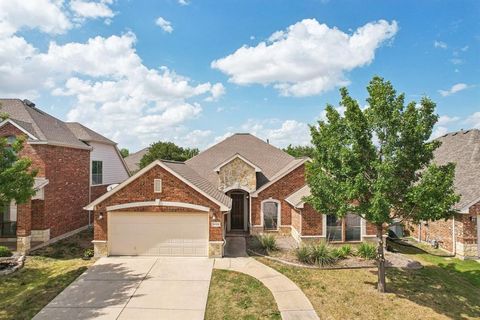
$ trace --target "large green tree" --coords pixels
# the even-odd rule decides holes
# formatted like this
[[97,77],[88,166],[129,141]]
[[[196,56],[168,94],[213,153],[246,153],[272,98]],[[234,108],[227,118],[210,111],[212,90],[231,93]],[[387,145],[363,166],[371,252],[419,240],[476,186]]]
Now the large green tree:
[[143,168],[152,162],[156,160],[165,160],[184,161],[198,154],[199,150],[196,148],[184,148],[177,145],[171,142],[164,142],[160,141],[152,144],[149,148],[148,152],[144,155],[140,161],[140,168]]
[[332,105],[326,107],[326,121],[319,121],[317,125],[311,127],[312,142],[316,149],[312,161],[307,168],[307,180],[311,190],[311,196],[306,200],[321,213],[343,217],[348,213],[356,214],[375,225],[378,244],[377,252],[378,272],[378,290],[383,293],[386,289],[385,274],[384,243],[383,237],[386,225],[396,219],[414,221],[447,219],[454,215],[453,205],[459,201],[459,196],[455,194],[453,185],[455,164],[439,165],[432,163],[434,150],[440,146],[440,141],[430,139],[433,127],[439,118],[435,113],[435,104],[429,98],[422,98],[419,104],[412,102],[405,105],[404,94],[397,95],[391,83],[379,77],[374,77],[368,85],[367,107],[363,109],[349,94],[346,88],[341,88],[341,104],[346,110],[342,116]]
[[290,144],[285,148],[282,150],[286,152],[292,156],[298,158],[303,157],[307,157],[312,158],[315,150],[312,146],[310,146],[294,145]]
[[[19,158],[18,153],[22,150],[25,139],[23,137],[19,137],[13,141],[4,137],[0,137],[0,207],[3,207],[9,204],[11,200],[15,200],[16,203],[20,204],[25,202],[35,194],[34,185],[34,178],[37,174],[37,170],[31,170],[31,160],[25,157]],[[3,114],[0,114],[0,121],[6,120],[7,116]]]

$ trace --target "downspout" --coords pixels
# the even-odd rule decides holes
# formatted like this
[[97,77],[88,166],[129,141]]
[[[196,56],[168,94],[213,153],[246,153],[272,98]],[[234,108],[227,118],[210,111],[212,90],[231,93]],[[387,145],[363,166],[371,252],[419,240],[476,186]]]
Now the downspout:
[[452,231],[453,249],[453,255],[456,256],[456,231],[455,220],[455,216],[453,216],[452,223]]
[[[88,202],[90,205],[91,201],[91,187],[92,189],[91,182],[91,172],[92,168],[91,167],[92,163],[91,158],[91,152],[90,150],[89,161],[89,172],[88,193]],[[88,210],[88,225],[90,228],[92,224],[91,220],[91,210]]]

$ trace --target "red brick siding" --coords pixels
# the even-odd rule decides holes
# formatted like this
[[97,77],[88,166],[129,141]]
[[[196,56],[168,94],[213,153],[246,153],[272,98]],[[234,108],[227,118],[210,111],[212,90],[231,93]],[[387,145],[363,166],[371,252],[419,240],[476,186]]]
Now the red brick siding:
[[319,213],[309,204],[305,203],[304,208],[302,211],[302,235],[307,236],[319,235],[323,235],[323,215]]
[[371,223],[367,221],[365,223],[366,235],[376,235],[376,225]]
[[290,213],[291,206],[284,200],[288,196],[305,185],[305,166],[301,165],[300,167],[296,168],[278,181],[259,193],[258,197],[252,197],[252,225],[261,225],[261,202],[270,198],[281,201],[281,225],[291,225],[291,211]]
[[23,204],[19,204],[17,207],[17,236],[29,236],[31,233],[31,203],[32,202],[28,201],[27,202]]
[[45,218],[45,202],[44,200],[40,200],[36,199],[38,200],[32,200],[31,205],[32,225],[32,229],[35,230],[41,230],[48,229],[48,224]]
[[[152,201],[159,198],[163,201],[173,201],[190,203],[205,206],[210,208],[215,218],[221,222],[222,226],[218,228],[211,227],[211,223],[209,223],[210,229],[210,241],[219,241],[223,240],[223,215],[220,211],[220,207],[216,204],[171,174],[160,166],[156,166],[130,183],[129,185],[117,192],[97,206],[95,211],[94,230],[94,240],[107,240],[108,235],[106,207],[121,204],[133,202]],[[170,212],[192,212],[192,209],[174,208],[157,208],[143,207],[134,210],[139,211]],[[154,193],[153,183],[154,179],[162,179],[162,193]],[[105,218],[99,220],[98,218],[101,212]],[[214,218],[210,217],[210,222]]]
[[90,202],[92,202],[107,192],[107,186],[109,185],[100,185],[96,186],[92,186],[91,189]]

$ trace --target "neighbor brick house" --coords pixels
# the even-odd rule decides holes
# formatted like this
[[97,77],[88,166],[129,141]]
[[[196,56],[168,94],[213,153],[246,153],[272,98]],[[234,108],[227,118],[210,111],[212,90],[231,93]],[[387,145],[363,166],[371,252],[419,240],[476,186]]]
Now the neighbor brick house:
[[447,134],[437,139],[443,144],[435,151],[434,163],[445,164],[451,162],[456,164],[454,185],[456,193],[460,195],[460,202],[454,207],[458,212],[452,219],[436,221],[425,221],[417,225],[408,225],[411,236],[421,241],[429,242],[437,241],[442,248],[453,254],[463,258],[480,258],[480,245],[478,240],[480,235],[480,129],[471,129],[473,130],[460,131]]
[[13,201],[8,205],[0,209],[0,242],[14,246],[19,251],[28,251],[31,247],[56,240],[83,229],[89,224],[91,214],[82,208],[108,190],[107,185],[119,183],[128,178],[129,174],[114,142],[77,123],[66,123],[40,110],[31,101],[15,99],[0,99],[0,112],[7,114],[8,118],[0,123],[0,136],[11,142],[21,136],[25,136],[26,142],[18,157],[29,157],[32,162],[32,168],[38,170],[34,187],[37,192],[27,203],[17,204]]
[[309,158],[297,159],[251,134],[235,134],[184,162],[156,161],[147,166],[125,181],[87,206],[86,210],[94,210],[94,245],[96,255],[165,255],[188,256],[222,256],[225,239],[230,234],[254,234],[267,232],[291,235],[298,241],[316,239],[343,242],[368,240],[375,236],[374,229],[366,222],[354,215],[349,215],[343,219],[322,215],[303,202],[303,197],[309,194],[305,179],[305,165]]

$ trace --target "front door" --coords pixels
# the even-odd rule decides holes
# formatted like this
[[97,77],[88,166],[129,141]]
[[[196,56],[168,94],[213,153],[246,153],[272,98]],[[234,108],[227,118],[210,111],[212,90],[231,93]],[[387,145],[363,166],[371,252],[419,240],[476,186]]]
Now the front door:
[[235,194],[231,194],[232,201],[231,218],[231,229],[234,230],[243,230],[244,228],[244,195],[242,194],[237,194],[233,193]]

